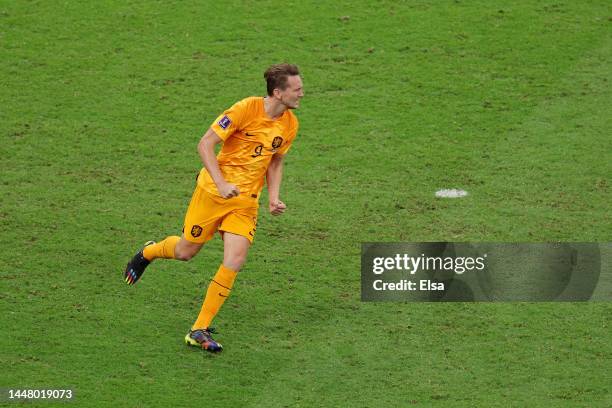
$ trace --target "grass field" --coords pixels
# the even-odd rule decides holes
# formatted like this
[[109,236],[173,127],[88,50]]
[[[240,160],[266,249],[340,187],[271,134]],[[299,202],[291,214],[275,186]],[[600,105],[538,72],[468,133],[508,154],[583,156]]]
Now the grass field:
[[[78,407],[319,407],[405,407],[612,406],[612,307],[610,303],[361,303],[359,288],[361,242],[388,241],[611,241],[612,108],[612,7],[608,1],[522,1],[299,2],[145,2],[1,1],[0,8],[0,258],[2,318],[0,387],[73,387]],[[181,340],[199,311],[204,290],[221,259],[222,249],[218,237],[190,263],[157,261],[137,286],[128,288],[120,278],[126,262],[145,241],[179,233],[200,165],[195,145],[215,117],[239,98],[264,94],[263,71],[271,63],[290,61],[300,65],[306,93],[298,112],[301,131],[287,159],[281,196],[290,208],[280,219],[261,211],[255,244],[228,300],[214,322],[226,351],[213,356],[186,347]],[[437,200],[433,193],[440,188],[463,188],[471,194],[460,200]]]

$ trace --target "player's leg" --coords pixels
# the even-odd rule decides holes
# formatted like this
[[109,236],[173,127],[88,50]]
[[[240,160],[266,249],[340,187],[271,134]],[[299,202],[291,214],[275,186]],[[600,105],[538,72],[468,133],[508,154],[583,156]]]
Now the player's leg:
[[168,259],[175,259],[175,249],[177,245],[181,238],[177,236],[170,236],[157,243],[150,245],[146,246],[142,251],[144,258],[150,262],[154,260],[159,258]]
[[183,235],[177,243],[174,249],[173,258],[179,260],[183,261],[187,261],[195,257],[202,247],[204,243],[197,243],[189,241]]
[[211,281],[207,290],[202,307],[196,321],[185,338],[187,344],[201,347],[209,351],[222,351],[222,346],[210,337],[210,324],[229,295],[238,272],[245,262],[256,229],[257,209],[251,201],[234,201],[238,208],[226,216],[221,223],[219,230],[223,234],[224,244],[224,259],[217,272]]
[[243,236],[228,232],[223,232],[224,248],[224,256],[223,265],[228,268],[237,272],[240,271],[246,260],[251,243],[250,240]]
[[154,243],[146,246],[142,251],[144,258],[150,262],[158,258],[169,259],[174,259],[183,261],[187,261],[191,259],[199,252],[203,245],[203,243],[199,243],[188,241],[183,234],[181,237],[175,236],[170,236],[158,243]]
[[193,326],[192,330],[209,328],[210,324],[224,302],[230,294],[233,284],[238,272],[244,263],[250,246],[250,241],[245,237],[231,233],[225,231],[224,236],[224,260],[209,285],[200,313]]
[[186,335],[185,340],[188,345],[200,347],[208,351],[217,352],[223,349],[221,344],[212,339],[211,334],[210,324],[229,295],[238,272],[244,263],[251,243],[248,238],[228,232],[224,232],[224,260],[210,283],[200,312],[190,332]]
[[175,259],[183,261],[187,261],[194,257],[200,250],[203,244],[187,241],[184,237],[170,236],[158,243],[151,241],[129,261],[124,274],[126,282],[131,285],[137,282],[140,278],[149,264],[154,260],[159,258],[168,259]]
[[196,186],[185,217],[185,232],[181,237],[175,236],[170,236],[158,243],[150,242],[128,262],[124,275],[126,283],[132,285],[138,281],[149,264],[154,260],[159,258],[168,259],[175,259],[185,261],[189,260],[197,254],[205,242],[212,238],[222,218],[215,211],[216,207],[208,194]]

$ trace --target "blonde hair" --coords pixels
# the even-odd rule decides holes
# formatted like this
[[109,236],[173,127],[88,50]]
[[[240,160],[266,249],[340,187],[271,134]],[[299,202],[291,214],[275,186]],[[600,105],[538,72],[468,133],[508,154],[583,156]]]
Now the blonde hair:
[[277,88],[282,90],[286,89],[287,85],[287,80],[288,76],[300,75],[299,69],[296,65],[285,63],[271,65],[264,73],[264,77],[266,81],[267,85],[267,92],[269,96],[273,96],[273,91]]

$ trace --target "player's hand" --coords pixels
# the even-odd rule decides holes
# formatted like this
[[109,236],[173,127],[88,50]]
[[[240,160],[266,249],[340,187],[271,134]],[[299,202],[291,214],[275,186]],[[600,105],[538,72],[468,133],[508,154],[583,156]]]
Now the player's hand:
[[278,200],[276,201],[270,201],[269,206],[270,213],[275,216],[280,215],[284,212],[287,207],[282,201]]
[[219,193],[223,198],[228,199],[233,197],[237,197],[240,193],[240,192],[239,188],[235,185],[230,183],[225,182],[227,183],[222,184],[219,186],[217,186]]

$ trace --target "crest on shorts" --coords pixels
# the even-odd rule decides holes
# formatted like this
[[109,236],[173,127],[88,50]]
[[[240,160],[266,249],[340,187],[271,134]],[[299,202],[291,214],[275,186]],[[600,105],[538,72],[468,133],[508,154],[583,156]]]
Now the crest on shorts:
[[224,115],[218,122],[218,124],[221,128],[225,130],[231,123],[231,122],[230,118],[226,115]]
[[283,139],[281,136],[278,136],[274,138],[272,144],[272,148],[275,149],[279,148],[282,145]]
[[196,238],[200,236],[203,230],[199,225],[194,225],[191,230],[191,235],[195,238]]

